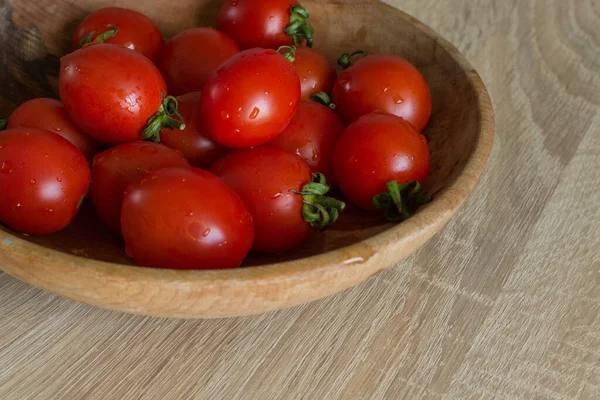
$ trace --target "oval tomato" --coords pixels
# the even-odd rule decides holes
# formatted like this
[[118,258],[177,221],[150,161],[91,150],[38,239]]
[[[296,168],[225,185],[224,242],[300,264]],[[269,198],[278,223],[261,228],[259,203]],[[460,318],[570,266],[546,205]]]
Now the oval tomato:
[[42,235],[55,233],[66,227],[73,219],[78,211],[80,203],[86,194],[90,184],[90,171],[88,162],[80,151],[66,139],[54,133],[41,129],[20,127],[6,130],[0,133],[0,199],[0,220],[13,229],[31,235]]
[[305,40],[308,47],[312,47],[313,37],[313,28],[306,22],[310,15],[307,9],[299,5],[298,0],[263,0],[259,2],[252,0],[224,0],[220,9],[217,19],[217,28],[232,37],[243,50],[257,47],[270,48],[277,48],[284,45],[300,44]]
[[101,219],[114,231],[120,232],[120,219],[121,209],[124,193],[129,184],[141,178],[151,171],[168,167],[186,167],[190,165],[181,154],[160,144],[145,142],[133,142],[119,145],[97,155],[94,159],[92,167],[92,174],[91,197],[94,205]]
[[329,186],[335,187],[333,169],[333,155],[336,143],[345,128],[339,117],[327,106],[313,102],[301,101],[297,111],[289,126],[269,145],[299,156],[306,162],[314,173],[319,172],[325,175]]
[[115,7],[109,7],[100,9],[89,14],[78,27],[72,41],[72,47],[74,51],[88,43],[101,42],[123,46],[142,54],[155,63],[164,45],[164,41],[160,30],[154,21],[142,14],[133,10]]
[[202,94],[200,110],[203,123],[210,137],[216,142],[228,147],[237,148],[257,146],[272,140],[286,128],[296,111],[300,96],[300,85],[292,64],[275,50],[253,49],[239,53],[223,64],[207,82]]
[[7,128],[26,127],[42,129],[56,133],[66,139],[77,147],[90,162],[102,148],[102,144],[95,139],[85,133],[74,124],[66,113],[64,106],[60,101],[48,98],[36,98],[28,101],[20,105],[10,116],[7,123]]
[[208,172],[193,168],[169,168],[149,173],[146,177],[130,185],[125,194],[122,211],[122,226],[128,252],[138,264],[150,267],[180,269],[221,269],[238,267],[250,250],[253,239],[253,227],[252,218],[239,196],[221,180]]
[[[343,209],[345,205],[341,202],[325,196],[329,188],[323,182],[311,183],[312,175],[310,168],[300,157],[272,147],[262,147],[237,151],[217,161],[210,170],[222,179],[239,194],[253,217],[255,234],[253,250],[263,253],[279,253],[287,251],[300,245],[306,238],[312,226],[323,229],[336,221],[339,210]],[[323,205],[323,209],[320,213],[313,204]]]
[[301,84],[301,100],[310,100],[310,97],[320,92],[331,93],[332,89],[337,77],[337,73],[334,67],[328,59],[321,53],[313,49],[299,47],[295,49],[294,61],[294,65]]
[[182,153],[192,166],[200,168],[207,169],[217,160],[230,152],[229,149],[214,142],[207,136],[200,118],[199,113],[201,92],[193,92],[178,97],[179,112],[186,124],[184,131],[175,131],[168,129],[161,130],[161,143],[169,147]]
[[411,64],[401,57],[388,55],[371,55],[361,59],[341,73],[338,77],[333,89],[333,100],[337,107],[337,111],[347,125],[362,115],[377,111],[383,111],[403,118],[412,124],[419,132],[423,131],[429,120],[432,110],[432,100],[428,86],[420,72]]
[[218,67],[235,54],[240,51],[235,41],[225,34],[213,28],[193,28],[178,34],[168,42],[162,54],[158,65],[168,86],[169,94],[176,96],[191,92],[201,91],[208,78],[215,72]]
[[[389,181],[395,181],[400,186],[414,182],[418,182],[421,186],[425,183],[430,167],[430,160],[428,146],[425,137],[418,132],[405,120],[396,116],[382,113],[372,113],[359,118],[345,130],[339,139],[334,152],[334,170],[338,185],[344,194],[355,204],[362,208],[369,210],[375,209],[374,197],[387,191]],[[413,191],[416,185],[412,184],[405,188]]]
[[145,139],[158,140],[160,129],[164,127],[183,129],[184,124],[174,118],[173,99],[164,97],[166,90],[166,85],[158,69],[145,57],[140,54],[119,46],[108,44],[96,44],[76,51],[62,58],[59,80],[60,96],[71,119],[83,131],[102,141],[114,144]]

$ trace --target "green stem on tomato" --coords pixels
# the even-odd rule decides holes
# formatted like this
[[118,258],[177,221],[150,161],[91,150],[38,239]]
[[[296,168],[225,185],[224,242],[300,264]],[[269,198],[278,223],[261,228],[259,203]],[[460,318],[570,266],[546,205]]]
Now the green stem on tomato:
[[8,120],[6,119],[0,119],[0,131],[2,131],[6,129],[7,124]]
[[357,55],[361,55],[364,57],[368,56],[369,54],[367,51],[363,50],[358,50],[352,53],[344,53],[340,56],[338,60],[338,64],[344,69],[346,69],[352,66],[352,62],[351,58]]
[[294,63],[296,59],[296,48],[295,46],[291,46],[283,45],[285,46],[280,46],[276,51],[281,54],[281,50],[287,50],[286,52],[282,54],[290,63]]
[[186,126],[181,116],[178,111],[178,103],[176,98],[172,96],[165,97],[163,92],[163,99],[158,111],[149,121],[142,134],[144,138],[154,142],[160,142],[160,132],[163,128],[184,130]]
[[431,201],[431,197],[421,193],[421,186],[418,181],[411,181],[401,185],[397,181],[393,180],[387,183],[387,191],[373,197],[373,207],[383,210],[385,217],[392,222],[401,222],[411,217],[418,207]]
[[309,11],[304,7],[299,5],[297,6],[293,6],[290,10],[290,24],[283,30],[286,34],[292,37],[295,45],[300,45],[304,39],[306,42],[307,47],[311,48],[313,45],[313,38],[314,28],[306,21],[310,16]]
[[102,43],[109,39],[117,34],[119,29],[116,25],[112,24],[107,24],[104,26],[111,28],[111,29],[99,34],[96,38],[92,40],[96,30],[91,31],[88,35],[81,39],[79,45],[79,49],[86,45],[92,43]]
[[326,183],[325,175],[316,172],[313,176],[313,181],[305,185],[300,192],[294,191],[294,193],[303,196],[303,202],[302,215],[305,221],[309,223],[314,228],[322,230],[326,229],[336,222],[339,216],[339,212],[345,209],[345,203],[332,197],[325,196],[329,191],[330,187]]
[[325,92],[318,92],[310,97],[310,101],[325,105],[326,106],[335,111],[336,107],[336,106],[332,101],[331,97]]

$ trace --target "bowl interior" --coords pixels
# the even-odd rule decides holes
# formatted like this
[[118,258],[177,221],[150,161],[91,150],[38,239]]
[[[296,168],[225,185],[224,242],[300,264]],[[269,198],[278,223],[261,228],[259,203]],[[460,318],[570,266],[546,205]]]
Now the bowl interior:
[[[433,99],[433,115],[425,133],[430,140],[432,167],[426,191],[435,197],[456,180],[472,154],[479,130],[478,94],[468,79],[476,72],[463,70],[453,57],[452,51],[440,46],[437,40],[412,24],[410,17],[394,12],[387,6],[367,0],[342,1],[302,1],[312,14],[310,20],[316,30],[315,47],[323,52],[334,62],[341,53],[361,48],[373,53],[401,55],[418,67],[429,84]],[[0,84],[3,89],[0,98],[0,114],[7,115],[22,102],[35,97],[57,97],[57,81],[59,57],[69,51],[71,35],[79,22],[89,12],[105,6],[123,6],[144,12],[158,22],[166,38],[190,27],[214,25],[220,1],[184,0],[177,1],[159,0],[142,2],[122,0],[35,0],[9,0],[0,7],[0,30],[4,39],[0,70]],[[131,265],[131,260],[125,255],[123,241],[106,230],[87,200],[75,222],[61,233],[45,237],[22,236],[25,240],[50,248],[82,257]],[[245,265],[260,265],[306,257],[354,244],[389,229],[392,225],[384,222],[377,216],[350,208],[332,229],[324,233],[315,233],[302,248],[287,255],[265,258],[250,256]],[[0,230],[16,234],[1,225]]]

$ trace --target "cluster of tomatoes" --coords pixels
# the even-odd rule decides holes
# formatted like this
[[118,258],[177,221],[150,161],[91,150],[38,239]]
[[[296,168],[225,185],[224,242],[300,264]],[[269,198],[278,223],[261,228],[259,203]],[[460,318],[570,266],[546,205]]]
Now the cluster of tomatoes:
[[335,222],[346,203],[327,195],[337,187],[354,205],[367,210],[381,209],[389,220],[402,221],[427,199],[419,191],[429,172],[429,150],[422,133],[431,115],[431,98],[428,86],[417,69],[401,57],[358,52],[340,57],[340,75],[325,56],[312,48],[314,28],[309,23],[309,12],[294,0],[225,0],[218,15],[217,28],[192,28],[173,37],[166,45],[156,23],[138,12],[120,8],[107,8],[91,13],[78,28],[73,39],[73,51],[61,59],[58,100],[42,98],[27,101],[13,112],[0,136],[0,220],[9,227],[29,235],[52,234],[66,227],[75,217],[84,198],[89,196],[103,222],[124,237],[128,254],[141,266],[190,269],[238,267],[251,250],[265,254],[289,251],[302,243],[313,228],[323,230]]

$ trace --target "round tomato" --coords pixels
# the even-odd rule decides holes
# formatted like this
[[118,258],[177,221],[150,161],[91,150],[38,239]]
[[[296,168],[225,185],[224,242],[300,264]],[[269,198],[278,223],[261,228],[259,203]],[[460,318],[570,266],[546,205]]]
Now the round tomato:
[[66,139],[52,132],[35,128],[20,127],[6,130],[0,133],[0,209],[0,220],[13,229],[31,235],[42,235],[55,233],[66,227],[73,219],[78,211],[80,203],[88,191],[90,183],[90,171],[88,162],[80,151]]
[[342,119],[348,124],[360,116],[376,111],[383,111],[403,118],[412,124],[414,128],[420,132],[424,130],[430,118],[432,110],[432,100],[428,86],[420,72],[411,64],[401,57],[388,55],[371,55],[361,59],[341,73],[338,77],[333,89],[333,100]]
[[214,142],[206,134],[198,112],[200,105],[201,92],[194,92],[177,97],[178,102],[179,112],[183,120],[187,122],[184,131],[175,131],[168,129],[161,130],[161,143],[169,147],[182,153],[192,166],[200,168],[207,169],[217,160],[231,151],[229,149]]
[[[340,190],[354,203],[363,209],[372,210],[383,205],[374,203],[374,197],[386,192],[390,188],[389,183],[401,187],[404,195],[402,208],[409,206],[408,201],[417,200],[418,187],[425,183],[430,167],[429,149],[425,137],[418,132],[405,120],[396,116],[382,113],[372,113],[359,118],[345,130],[339,139],[334,152],[334,171]],[[404,211],[403,209],[387,210],[392,214],[396,211]],[[396,193],[389,193],[394,195],[396,199]],[[412,198],[407,197],[412,194]]]
[[332,89],[337,77],[337,73],[335,69],[328,59],[321,53],[313,49],[300,47],[293,50],[291,56],[294,60],[293,63],[301,84],[301,100],[309,100],[314,95],[320,92],[331,93]]
[[298,246],[304,241],[312,227],[324,229],[337,220],[338,211],[344,208],[344,203],[324,195],[330,190],[325,183],[322,175],[318,174],[317,182],[311,183],[312,175],[310,168],[300,157],[275,148],[263,147],[237,151],[221,159],[214,164],[210,170],[222,179],[239,194],[251,213],[254,221],[255,238],[253,248],[257,252],[274,254],[290,250]]
[[160,58],[159,67],[167,84],[170,94],[176,96],[195,91],[201,91],[205,83],[218,67],[235,54],[239,52],[239,48],[233,40],[225,34],[212,28],[195,28],[184,31],[172,38],[167,44]]
[[257,47],[270,48],[277,48],[284,45],[300,44],[305,40],[308,47],[312,47],[313,39],[313,28],[306,22],[310,15],[307,9],[299,5],[298,0],[262,0],[258,2],[254,0],[224,0],[217,18],[217,28],[232,37],[243,50]]
[[63,104],[58,100],[47,98],[36,98],[28,101],[22,104],[13,112],[8,120],[7,128],[26,127],[44,129],[55,133],[65,138],[77,147],[90,162],[93,159],[94,155],[101,151],[103,145],[95,139],[81,131],[71,120],[67,114]]
[[177,269],[221,269],[238,267],[245,258],[251,247],[253,239],[253,227],[252,218],[239,196],[222,181],[212,174],[203,170],[192,168],[168,168],[149,173],[146,177],[128,186],[123,203],[121,223],[128,253],[142,266]]
[[120,214],[124,193],[128,185],[144,176],[150,171],[170,167],[189,167],[188,163],[181,154],[160,144],[139,141],[119,145],[97,155],[94,159],[92,167],[92,174],[91,197],[94,205],[101,219],[114,231],[120,232]]
[[145,57],[140,54],[119,46],[108,44],[96,44],[76,51],[62,58],[59,79],[59,93],[68,114],[76,125],[85,132],[102,141],[114,144],[145,139],[158,140],[160,131],[164,127],[182,129],[186,126],[174,117],[176,113],[175,99],[170,97],[165,98],[166,85],[158,69]]
[[89,43],[96,43],[101,42],[123,46],[142,54],[155,63],[164,45],[164,41],[160,30],[154,21],[142,14],[133,10],[114,7],[100,9],[89,14],[78,27],[72,41],[72,49],[76,50]]
[[237,148],[258,146],[272,140],[286,128],[296,111],[300,97],[300,86],[298,78],[291,63],[283,56],[274,50],[252,49],[239,53],[223,64],[207,82],[203,90],[200,107],[201,117],[208,134],[215,141],[225,146]]
[[327,106],[315,102],[303,101],[299,104],[297,112],[289,125],[270,145],[290,153],[297,154],[307,163],[313,172],[319,172],[325,175],[328,183],[331,187],[335,186],[333,170],[333,154],[337,140],[345,128],[339,117]]

